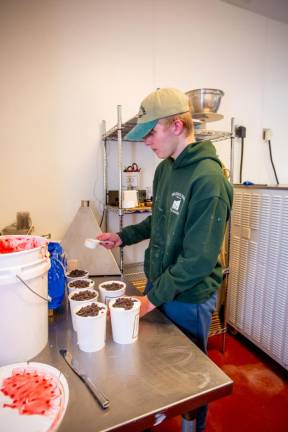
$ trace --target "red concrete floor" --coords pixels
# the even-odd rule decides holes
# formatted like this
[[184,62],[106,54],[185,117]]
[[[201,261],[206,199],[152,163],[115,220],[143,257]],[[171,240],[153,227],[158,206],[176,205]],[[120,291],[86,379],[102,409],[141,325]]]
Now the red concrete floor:
[[[207,422],[206,432],[288,432],[288,372],[281,367],[244,338],[239,335],[234,336],[227,333],[226,340],[226,349],[224,354],[220,352],[221,345],[220,336],[215,336],[209,340],[209,356],[234,382],[233,394],[210,404]],[[181,432],[181,417],[175,417],[153,428],[153,432]]]

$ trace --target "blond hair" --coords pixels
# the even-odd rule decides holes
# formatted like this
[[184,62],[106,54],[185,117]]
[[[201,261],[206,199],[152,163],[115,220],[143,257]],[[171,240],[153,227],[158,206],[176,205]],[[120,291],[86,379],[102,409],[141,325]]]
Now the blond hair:
[[162,124],[163,124],[168,127],[173,124],[174,121],[178,119],[182,121],[184,128],[185,132],[185,136],[189,136],[190,134],[194,132],[194,128],[192,116],[190,112],[189,111],[182,114],[178,114],[164,118],[162,120]]

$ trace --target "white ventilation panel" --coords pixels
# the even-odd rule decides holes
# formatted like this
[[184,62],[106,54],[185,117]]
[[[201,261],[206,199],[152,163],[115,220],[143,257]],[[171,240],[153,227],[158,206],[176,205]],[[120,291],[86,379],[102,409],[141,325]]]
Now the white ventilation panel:
[[288,369],[288,216],[288,190],[284,188],[275,189],[269,188],[258,189],[252,188],[248,190],[242,187],[236,187],[232,214],[231,231],[230,269],[228,297],[228,308],[227,317],[230,324],[281,364]]

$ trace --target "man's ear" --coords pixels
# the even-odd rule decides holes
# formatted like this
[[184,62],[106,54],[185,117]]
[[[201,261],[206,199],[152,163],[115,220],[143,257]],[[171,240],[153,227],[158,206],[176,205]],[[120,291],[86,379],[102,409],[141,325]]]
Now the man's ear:
[[183,122],[181,119],[175,119],[173,123],[173,130],[175,134],[175,135],[179,136],[183,131],[184,127]]

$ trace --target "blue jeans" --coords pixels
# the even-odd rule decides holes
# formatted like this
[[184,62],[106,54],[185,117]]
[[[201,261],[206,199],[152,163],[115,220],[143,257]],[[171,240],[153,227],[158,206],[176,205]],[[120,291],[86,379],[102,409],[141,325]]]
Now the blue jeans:
[[[195,304],[180,302],[175,300],[162,305],[159,309],[203,351],[207,354],[207,349],[208,337],[212,314],[214,312],[216,304],[216,293],[214,293],[207,301],[201,304]],[[208,406],[204,406],[197,409],[196,422],[196,432],[205,431],[205,426]],[[145,296],[151,289],[153,285],[149,280],[144,291]]]

